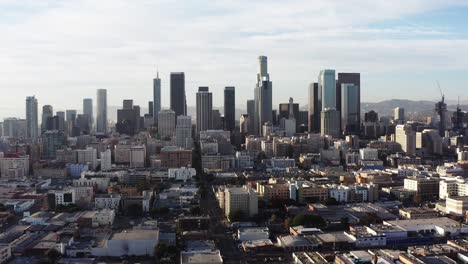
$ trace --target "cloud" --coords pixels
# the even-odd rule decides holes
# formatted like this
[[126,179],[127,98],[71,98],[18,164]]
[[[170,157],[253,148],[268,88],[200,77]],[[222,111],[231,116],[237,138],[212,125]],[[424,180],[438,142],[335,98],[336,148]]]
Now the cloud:
[[[114,0],[22,1],[0,0],[0,8],[6,14],[0,21],[1,41],[0,52],[0,90],[9,89],[10,94],[0,97],[0,104],[9,106],[22,105],[25,95],[36,94],[40,102],[56,105],[60,108],[70,107],[79,108],[81,98],[93,96],[96,88],[109,88],[109,102],[115,105],[125,98],[133,97],[138,104],[145,105],[151,98],[151,81],[158,66],[163,78],[163,105],[168,105],[168,76],[170,71],[186,71],[188,103],[194,105],[193,95],[199,85],[209,85],[214,93],[216,106],[222,104],[222,88],[227,85],[238,86],[238,105],[253,97],[256,69],[256,56],[263,54],[269,56],[271,76],[274,82],[274,96],[275,104],[290,93],[299,98],[304,98],[306,84],[315,80],[319,69],[329,67],[350,71],[359,71],[369,75],[416,70],[423,71],[468,69],[468,44],[466,38],[448,28],[417,25],[405,22],[408,17],[465,5],[467,1],[405,0],[353,0],[347,1],[327,0],[256,1],[236,0],[132,1]],[[386,21],[397,21],[396,25],[386,25]]]

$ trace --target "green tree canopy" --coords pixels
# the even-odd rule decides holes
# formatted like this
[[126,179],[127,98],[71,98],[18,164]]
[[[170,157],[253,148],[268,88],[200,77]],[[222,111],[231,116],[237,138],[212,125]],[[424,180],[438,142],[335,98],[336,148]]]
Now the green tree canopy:
[[299,226],[301,225],[307,227],[313,227],[320,228],[325,227],[326,223],[322,217],[317,215],[304,214],[300,214],[296,216],[295,216],[292,221],[292,226]]

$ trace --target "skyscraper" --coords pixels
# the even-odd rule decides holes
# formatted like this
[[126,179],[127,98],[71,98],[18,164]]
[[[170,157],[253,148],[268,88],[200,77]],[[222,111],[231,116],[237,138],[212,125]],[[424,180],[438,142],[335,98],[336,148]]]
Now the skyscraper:
[[308,88],[308,124],[309,132],[312,133],[319,133],[320,131],[320,113],[322,108],[321,103],[321,91],[319,87],[318,83],[311,83]]
[[255,127],[254,123],[255,115],[255,100],[247,100],[247,113],[249,120],[247,126],[248,126],[247,131],[248,134],[250,135],[254,135],[255,133]]
[[98,89],[97,92],[97,114],[96,127],[96,131],[99,133],[107,133],[107,90],[105,89]]
[[200,131],[204,131],[212,129],[213,124],[212,115],[212,93],[210,92],[208,87],[199,87],[199,90],[196,95],[196,110],[197,118],[196,116],[197,126],[197,137]]
[[[161,80],[159,77],[159,72],[157,72],[157,75],[155,79],[153,79],[153,112],[151,113],[153,116],[154,120],[154,124],[157,124],[157,121],[158,113],[161,109]],[[172,96],[171,98],[171,104],[172,102]]]
[[225,87],[224,94],[224,129],[229,131],[233,131],[235,127],[235,87]]
[[47,122],[48,118],[54,117],[53,116],[53,107],[50,105],[45,105],[42,107],[42,111],[41,128],[41,133],[44,133],[47,129]]
[[401,124],[396,126],[395,131],[395,142],[399,143],[401,145],[402,151],[406,153],[408,155],[415,155],[416,151],[416,135],[415,131],[413,131],[411,126],[409,125],[403,125]]
[[140,114],[140,110],[139,106],[133,105],[133,100],[123,100],[123,108],[117,110],[117,119],[116,130],[121,134],[133,135],[139,132]]
[[326,109],[336,109],[336,89],[335,70],[326,69],[321,71],[320,70],[319,78],[318,82],[319,88],[321,91],[322,107],[321,111],[324,111]]
[[75,127],[75,132],[76,132],[77,124],[76,126],[77,116],[77,111],[75,110],[66,110],[66,130],[69,136],[76,136],[76,133],[72,133]]
[[272,83],[270,80],[267,67],[267,56],[259,56],[259,71],[257,74],[257,82],[255,90],[255,116],[254,120],[255,126],[255,133],[260,136],[262,127],[266,122],[272,122]]
[[[360,93],[361,95],[360,89],[361,91],[360,78],[360,73],[338,73],[338,78],[336,84],[336,109],[341,112],[342,108],[342,84],[352,84],[356,86],[357,88],[356,95],[357,93],[356,101],[354,102],[357,106],[358,111],[357,116],[357,121],[356,121],[359,125],[356,130],[351,133],[355,134],[359,134],[361,120],[360,103],[361,105]],[[341,123],[341,127],[343,128],[343,126]]]
[[171,137],[174,135],[175,131],[176,116],[174,111],[170,109],[165,109],[158,112],[158,130],[159,136],[163,139],[167,137]]
[[189,116],[179,116],[177,117],[176,134],[176,144],[178,147],[185,148],[191,148],[192,146],[192,126],[191,117]]
[[404,124],[405,122],[405,113],[404,108],[398,107],[394,109],[394,119],[397,124]]
[[321,112],[321,133],[324,137],[324,135],[329,135],[335,138],[339,137],[341,133],[340,132],[340,114],[336,109],[332,108],[328,108]]
[[341,83],[341,90],[340,94],[341,100],[341,129],[346,135],[350,134],[357,135],[359,134],[360,121],[359,114],[360,116],[359,96],[359,88],[357,85],[348,83]]
[[87,98],[83,99],[83,115],[88,119],[88,123],[89,129],[91,129],[93,125],[94,120],[93,109],[93,100],[90,98]]
[[38,136],[38,103],[37,99],[33,96],[31,96],[26,98],[26,111],[27,133],[27,137],[31,139],[34,143],[37,140]]
[[185,115],[187,114],[186,100],[185,89],[185,77],[184,72],[172,72],[170,75],[170,108],[175,112],[176,116]]
[[57,123],[58,122],[57,126],[59,131],[64,132],[65,132],[65,112],[61,111],[57,111],[56,114],[58,119]]

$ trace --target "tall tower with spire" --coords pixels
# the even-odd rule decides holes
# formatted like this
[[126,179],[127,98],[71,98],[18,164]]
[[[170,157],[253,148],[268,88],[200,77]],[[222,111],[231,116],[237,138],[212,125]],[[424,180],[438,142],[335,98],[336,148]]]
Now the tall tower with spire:
[[261,135],[262,126],[267,122],[273,122],[272,113],[272,83],[269,77],[267,65],[267,56],[259,56],[259,71],[257,74],[257,82],[255,90],[255,107],[254,128],[257,135]]
[[161,109],[161,80],[159,77],[159,71],[157,71],[156,76],[157,77],[153,79],[153,113],[152,113],[154,121],[154,125],[158,123],[157,117],[158,119],[158,114]]

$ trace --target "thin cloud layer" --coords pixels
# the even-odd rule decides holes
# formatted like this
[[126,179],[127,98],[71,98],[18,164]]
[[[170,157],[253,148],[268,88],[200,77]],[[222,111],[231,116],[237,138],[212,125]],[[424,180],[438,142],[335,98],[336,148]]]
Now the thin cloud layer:
[[[163,80],[163,105],[168,106],[168,79],[170,71],[186,71],[187,95],[193,95],[200,85],[208,85],[214,93],[215,105],[222,105],[222,87],[229,85],[237,86],[237,104],[242,106],[246,99],[252,98],[257,66],[256,57],[263,54],[270,57],[269,67],[273,82],[275,104],[292,95],[301,103],[305,103],[307,83],[315,81],[320,68],[335,68],[340,71],[355,71],[363,73],[363,98],[369,100],[378,100],[396,72],[463,71],[468,69],[468,39],[449,27],[423,25],[406,22],[408,17],[464,6],[468,1],[402,0],[395,1],[375,0],[327,1],[294,0],[290,1],[227,1],[168,1],[79,0],[59,1],[22,1],[0,0],[0,8],[3,14],[0,20],[0,32],[2,39],[0,50],[0,88],[10,92],[0,98],[0,105],[22,107],[25,96],[36,94],[41,104],[52,104],[59,108],[80,107],[82,97],[94,97],[96,88],[108,88],[110,105],[117,105],[125,98],[134,98],[137,104],[146,105],[151,98],[151,81],[158,67]],[[365,76],[381,76],[382,86],[367,82]],[[194,105],[193,96],[188,97],[188,104]]]

